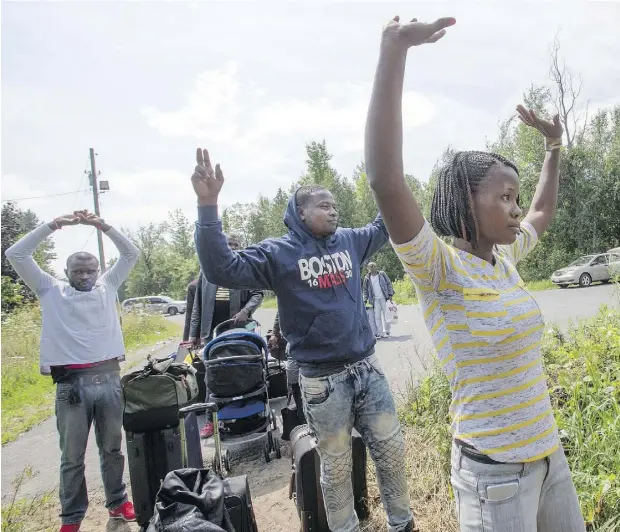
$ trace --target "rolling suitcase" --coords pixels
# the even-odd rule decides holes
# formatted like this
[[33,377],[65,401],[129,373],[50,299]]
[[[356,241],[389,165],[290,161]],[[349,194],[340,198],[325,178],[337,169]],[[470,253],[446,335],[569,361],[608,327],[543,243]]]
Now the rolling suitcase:
[[[290,483],[289,498],[294,499],[300,519],[302,532],[331,532],[328,526],[320,480],[320,460],[316,447],[317,443],[315,438],[311,435],[308,425],[301,425],[292,430],[290,437],[292,450],[292,474]],[[360,435],[354,430],[352,434],[352,480],[355,510],[360,520],[364,519],[369,516],[366,470],[367,455],[365,445]]]
[[268,362],[268,372],[267,377],[269,398],[271,399],[283,397],[287,397],[288,393],[288,387],[286,371],[279,360],[270,359]]
[[[136,522],[144,528],[152,517],[156,496],[162,481],[169,471],[182,468],[181,444],[180,427],[146,432],[126,432],[127,452],[127,458],[132,494],[136,515]],[[198,424],[196,414],[192,414],[184,419],[183,427],[185,431],[188,451],[188,463],[195,467],[202,467],[202,454]]]
[[236,532],[258,532],[257,526],[253,509],[250,488],[246,475],[231,477],[223,477],[223,458],[219,433],[218,408],[214,403],[203,403],[192,405],[179,410],[181,439],[182,467],[188,467],[188,454],[185,449],[184,443],[186,440],[185,425],[182,421],[187,415],[200,412],[211,412],[213,417],[215,457],[213,461],[215,472],[223,479],[224,489],[225,506],[228,511],[231,521]]

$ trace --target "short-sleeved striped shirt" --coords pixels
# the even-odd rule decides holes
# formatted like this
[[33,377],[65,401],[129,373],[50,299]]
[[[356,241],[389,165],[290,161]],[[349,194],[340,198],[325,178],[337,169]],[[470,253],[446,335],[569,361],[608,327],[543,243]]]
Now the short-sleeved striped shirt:
[[450,382],[452,393],[450,410],[452,435],[495,460],[503,462],[524,462],[538,460],[551,454],[559,447],[559,437],[544,375],[540,348],[544,325],[541,313],[534,299],[525,289],[514,265],[531,251],[537,242],[537,234],[531,224],[523,223],[521,233],[512,245],[495,247],[495,266],[464,251],[455,249],[437,237],[427,222],[412,242],[393,246],[416,287],[425,321],[438,354],[440,362]]

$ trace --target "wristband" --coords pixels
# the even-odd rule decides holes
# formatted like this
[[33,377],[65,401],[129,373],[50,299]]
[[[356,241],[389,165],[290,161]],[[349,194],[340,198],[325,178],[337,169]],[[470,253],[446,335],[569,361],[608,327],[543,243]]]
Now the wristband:
[[545,150],[547,151],[551,151],[562,148],[562,137],[557,138],[551,137],[545,137]]
[[55,225],[56,226],[54,230],[60,230],[61,228],[61,227],[56,219],[54,220],[53,221],[53,222]]

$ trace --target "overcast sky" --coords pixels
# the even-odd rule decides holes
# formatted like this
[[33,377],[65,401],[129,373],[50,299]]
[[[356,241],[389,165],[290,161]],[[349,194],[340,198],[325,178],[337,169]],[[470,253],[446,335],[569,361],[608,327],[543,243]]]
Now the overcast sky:
[[[135,229],[138,225],[165,219],[168,211],[179,207],[195,220],[195,201],[189,181],[197,145],[209,148],[215,161],[220,162],[227,178],[221,202],[252,201],[260,194],[273,195],[279,186],[286,187],[305,170],[305,142],[326,138],[336,169],[349,177],[363,156],[363,129],[382,25],[395,14],[427,20],[453,15],[458,22],[438,44],[414,49],[409,53],[405,89],[405,170],[426,181],[434,162],[448,144],[458,149],[484,149],[486,139],[496,136],[498,121],[509,116],[529,84],[548,84],[548,48],[557,32],[569,67],[584,78],[583,95],[594,109],[620,102],[620,2],[406,2],[273,3],[263,2],[2,2],[2,200],[85,190],[74,194],[19,201],[19,207],[32,209],[44,221],[77,208],[93,208],[86,175],[89,147],[95,147],[100,178],[109,180],[111,190],[102,196],[102,214],[113,226]],[[97,254],[96,237],[87,227],[66,228],[54,236],[58,258],[54,266],[59,274],[65,257],[80,248]],[[117,255],[112,245],[106,241],[107,258]]]

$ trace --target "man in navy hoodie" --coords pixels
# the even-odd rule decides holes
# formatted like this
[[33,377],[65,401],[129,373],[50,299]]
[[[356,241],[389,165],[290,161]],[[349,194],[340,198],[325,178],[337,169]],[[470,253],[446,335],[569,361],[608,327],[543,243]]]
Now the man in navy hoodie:
[[248,288],[274,290],[278,300],[281,330],[289,342],[291,355],[300,364],[300,380],[307,420],[318,441],[318,450],[321,460],[321,482],[330,529],[334,532],[359,531],[359,522],[355,512],[351,478],[351,430],[355,427],[361,434],[376,465],[379,486],[390,532],[414,531],[413,518],[410,508],[405,472],[404,443],[389,385],[374,353],[375,339],[370,328],[361,291],[360,265],[388,242],[387,231],[380,217],[366,227],[355,229],[338,228],[338,215],[332,194],[321,186],[300,187],[290,200],[284,219],[290,232],[281,238],[269,239],[234,254],[227,244],[217,210],[218,198],[224,179],[219,164],[213,170],[207,150],[197,150],[197,165],[191,181],[198,200],[197,249],[203,271],[210,282],[233,289]]

